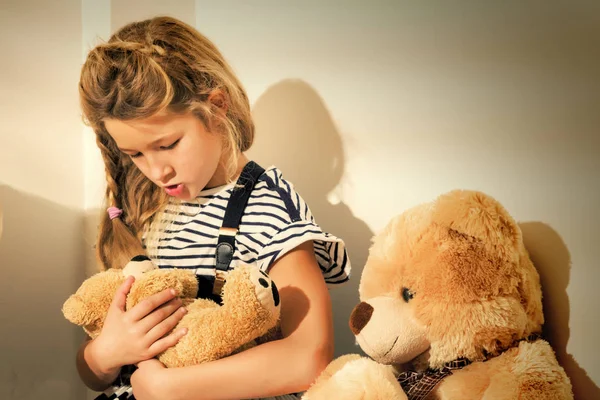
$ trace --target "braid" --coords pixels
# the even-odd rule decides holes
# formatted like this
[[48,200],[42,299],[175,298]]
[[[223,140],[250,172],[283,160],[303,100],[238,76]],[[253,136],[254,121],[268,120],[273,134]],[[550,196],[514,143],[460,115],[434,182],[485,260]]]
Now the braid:
[[122,209],[122,206],[119,195],[119,183],[120,179],[123,174],[122,167],[119,154],[112,149],[110,136],[106,134],[98,134],[96,137],[96,143],[101,152],[105,167],[107,188],[106,189],[106,199],[108,204]]
[[[119,218],[111,220],[107,213],[103,213],[97,244],[97,255],[103,269],[112,268],[123,268],[132,257],[139,254],[144,254],[144,250],[138,237],[130,230],[125,222]],[[105,198],[107,207],[123,208],[125,194],[118,189],[124,187],[127,166],[123,165],[120,154],[116,150],[109,135],[100,133],[96,136],[96,141],[101,153],[105,165],[107,186]],[[136,218],[128,215],[128,220]]]
[[97,49],[115,50],[137,52],[149,56],[164,56],[166,53],[165,49],[157,45],[150,43],[143,43],[123,41],[119,40],[116,40],[100,46]]

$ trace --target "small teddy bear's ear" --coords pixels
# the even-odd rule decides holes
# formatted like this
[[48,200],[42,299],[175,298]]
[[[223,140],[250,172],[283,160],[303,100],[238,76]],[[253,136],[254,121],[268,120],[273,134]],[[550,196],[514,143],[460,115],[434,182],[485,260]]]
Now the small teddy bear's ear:
[[442,195],[436,200],[432,219],[436,223],[447,228],[452,231],[478,239],[497,248],[502,248],[513,251],[518,250],[522,244],[522,235],[520,229],[514,220],[502,205],[492,197],[481,192],[464,190],[455,190]]
[[137,255],[131,259],[129,263],[123,268],[123,276],[134,276],[137,280],[143,274],[152,270],[157,269],[156,265],[145,255]]
[[78,294],[73,294],[67,299],[62,308],[63,314],[67,320],[79,326],[86,326],[94,324],[98,321],[99,317],[93,309],[90,309]]

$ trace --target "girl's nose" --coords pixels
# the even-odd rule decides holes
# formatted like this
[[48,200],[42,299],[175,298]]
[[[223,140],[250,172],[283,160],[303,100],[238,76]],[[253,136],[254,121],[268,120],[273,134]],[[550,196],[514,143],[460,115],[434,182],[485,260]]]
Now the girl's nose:
[[168,183],[173,174],[174,170],[169,163],[161,162],[161,160],[155,159],[151,161],[150,172],[150,179],[155,182],[164,183]]

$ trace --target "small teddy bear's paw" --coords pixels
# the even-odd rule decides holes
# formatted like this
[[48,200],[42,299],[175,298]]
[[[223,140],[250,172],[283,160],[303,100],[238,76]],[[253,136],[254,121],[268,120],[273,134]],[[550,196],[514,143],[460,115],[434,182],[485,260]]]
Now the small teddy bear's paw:
[[279,310],[280,302],[279,292],[275,284],[267,274],[258,268],[252,268],[250,272],[250,279],[254,286],[257,299],[263,306],[266,309],[273,314],[277,314]]

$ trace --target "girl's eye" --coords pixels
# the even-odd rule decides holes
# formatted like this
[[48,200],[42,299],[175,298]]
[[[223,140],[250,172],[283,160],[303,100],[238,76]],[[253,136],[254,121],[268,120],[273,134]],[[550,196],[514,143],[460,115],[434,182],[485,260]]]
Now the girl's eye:
[[143,153],[138,153],[130,155],[131,158],[134,159],[132,158],[137,158],[143,155],[141,154]]
[[181,139],[178,139],[170,145],[168,146],[161,146],[160,148],[163,150],[169,150],[175,148],[177,144],[178,144]]
[[407,288],[403,288],[402,291],[402,296],[404,301],[408,303],[408,302],[414,298],[414,294],[411,290]]

